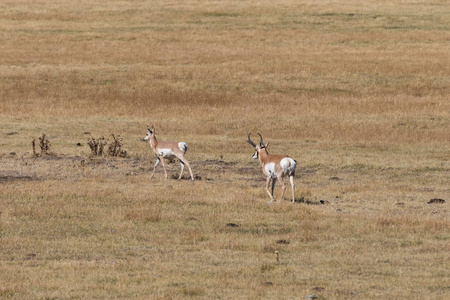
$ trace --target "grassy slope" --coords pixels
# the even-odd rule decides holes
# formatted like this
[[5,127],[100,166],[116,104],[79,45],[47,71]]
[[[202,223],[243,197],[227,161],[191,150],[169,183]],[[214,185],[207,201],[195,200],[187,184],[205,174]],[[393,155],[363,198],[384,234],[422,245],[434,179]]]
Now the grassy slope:
[[[448,9],[443,2],[336,2],[259,1],[183,2],[105,2],[93,5],[90,1],[54,3],[27,1],[0,3],[0,135],[0,201],[1,205],[0,298],[187,298],[300,298],[312,294],[326,299],[359,298],[444,298],[450,287],[448,265],[450,217],[449,162],[450,122],[448,44]],[[286,153],[298,160],[296,197],[311,204],[282,202],[269,206],[258,162],[250,161],[251,149],[244,141],[248,132],[262,132],[273,153]],[[182,139],[189,143],[188,157],[201,180],[192,183],[185,180],[164,182],[161,168],[152,182],[147,179],[155,161],[147,145],[139,141],[147,124],[155,124],[160,139]],[[88,137],[109,136],[112,132],[122,136],[129,159],[89,158]],[[51,139],[53,156],[33,159],[30,141],[44,133]],[[446,204],[426,204],[432,198],[446,199]],[[170,174],[178,173],[178,163],[167,166]],[[275,251],[279,251],[280,261],[276,261]]]

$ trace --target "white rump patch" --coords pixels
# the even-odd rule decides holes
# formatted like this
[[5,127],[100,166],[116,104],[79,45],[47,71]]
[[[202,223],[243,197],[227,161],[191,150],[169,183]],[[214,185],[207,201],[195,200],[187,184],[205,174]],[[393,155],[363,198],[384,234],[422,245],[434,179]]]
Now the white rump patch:
[[280,165],[282,169],[284,174],[290,176],[294,174],[295,172],[296,167],[296,163],[295,160],[289,157],[285,157],[287,158],[283,158],[280,162]]
[[186,153],[188,148],[188,147],[187,143],[183,142],[179,142],[178,144],[178,148],[184,153]]

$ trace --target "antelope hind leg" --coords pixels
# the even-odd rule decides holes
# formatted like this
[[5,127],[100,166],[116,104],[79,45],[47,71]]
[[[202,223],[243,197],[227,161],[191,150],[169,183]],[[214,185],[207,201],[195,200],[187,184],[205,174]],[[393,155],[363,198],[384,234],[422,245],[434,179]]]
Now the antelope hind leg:
[[184,162],[188,168],[191,178],[192,181],[194,181],[194,178],[192,170],[189,163],[185,158],[184,161]]
[[294,180],[294,176],[290,176],[290,181],[292,189],[292,203],[296,202],[295,201],[295,189]]
[[280,182],[282,190],[280,198],[280,201],[283,200],[284,192],[285,194],[286,187],[284,183],[281,178],[282,178],[281,176],[277,176],[279,182]]
[[182,177],[182,176],[184,169],[184,162],[182,160],[178,160],[180,161],[181,169],[180,174],[178,178],[179,179],[183,178]]

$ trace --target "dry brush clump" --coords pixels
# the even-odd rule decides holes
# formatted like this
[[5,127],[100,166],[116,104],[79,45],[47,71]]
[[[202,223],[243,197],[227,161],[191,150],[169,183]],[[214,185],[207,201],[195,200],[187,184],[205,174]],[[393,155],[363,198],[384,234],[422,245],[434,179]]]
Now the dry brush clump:
[[45,133],[43,133],[41,137],[37,138],[39,139],[39,143],[38,146],[39,146],[41,150],[38,154],[38,152],[36,152],[36,142],[35,138],[33,138],[31,143],[32,145],[32,150],[35,157],[45,156],[46,155],[50,155],[49,150],[51,145]]
[[115,134],[111,134],[112,138],[113,136],[113,141],[108,147],[108,154],[109,156],[118,157],[126,157],[127,155],[127,151],[123,149],[122,150],[123,143],[122,145],[122,140],[119,135],[116,139]]
[[101,138],[94,139],[96,138],[91,138],[87,143],[90,148],[92,157],[93,156],[102,156],[103,154],[104,147],[107,143],[104,139],[104,137],[101,137]]
[[105,153],[104,149],[107,144],[108,146],[107,148],[106,155],[113,157],[127,157],[127,151],[122,148],[123,146],[122,140],[119,135],[117,138],[114,134],[111,134],[113,141],[108,145],[108,144],[104,137],[98,138],[92,138],[88,140],[88,145],[91,151],[91,156],[103,156]]

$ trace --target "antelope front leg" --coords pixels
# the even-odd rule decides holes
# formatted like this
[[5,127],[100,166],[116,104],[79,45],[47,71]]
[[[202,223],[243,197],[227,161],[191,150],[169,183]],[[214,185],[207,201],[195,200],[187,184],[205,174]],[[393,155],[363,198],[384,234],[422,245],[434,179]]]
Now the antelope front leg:
[[165,167],[164,158],[165,157],[161,157],[160,160],[161,160],[165,175],[165,180],[169,179],[168,178],[167,172]]
[[157,155],[157,159],[155,164],[154,167],[153,171],[150,178],[151,180],[153,178],[155,170],[157,166],[160,162],[160,159]]
[[272,187],[271,191],[272,197],[273,199],[274,191],[274,190],[276,182],[275,178],[272,178]]
[[271,176],[269,176],[267,177],[266,186],[266,190],[268,194],[271,199],[271,201],[266,203],[271,204],[274,200],[273,195],[270,193],[269,188]]

